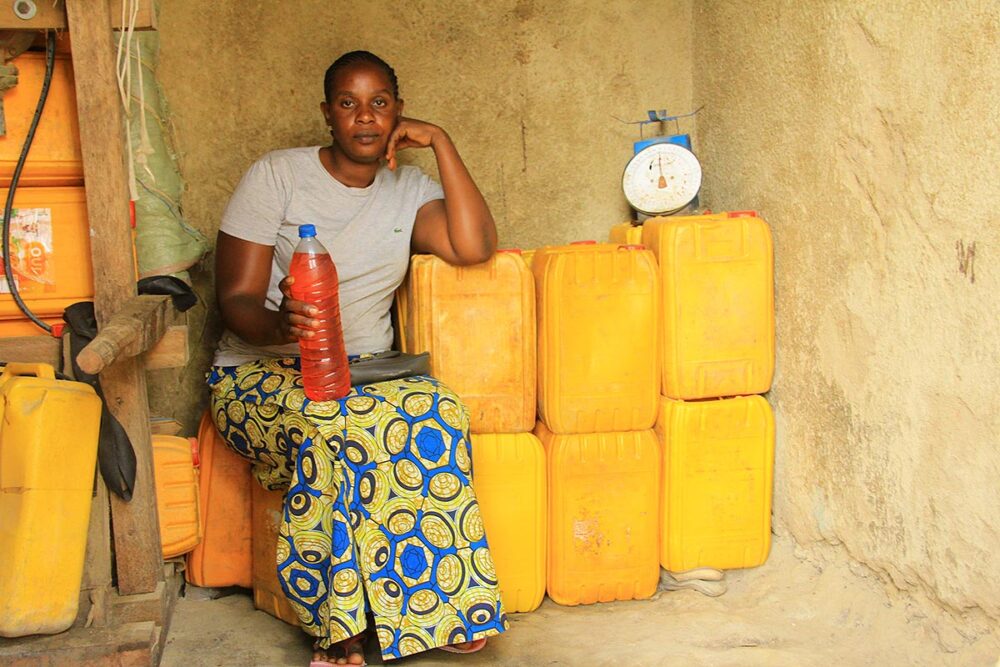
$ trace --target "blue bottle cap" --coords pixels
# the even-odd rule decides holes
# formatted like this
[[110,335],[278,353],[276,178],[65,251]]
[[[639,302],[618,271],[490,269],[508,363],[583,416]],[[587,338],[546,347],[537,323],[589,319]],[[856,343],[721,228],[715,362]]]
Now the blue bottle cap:
[[298,227],[298,234],[299,238],[316,237],[316,230],[314,225],[310,224],[303,224]]

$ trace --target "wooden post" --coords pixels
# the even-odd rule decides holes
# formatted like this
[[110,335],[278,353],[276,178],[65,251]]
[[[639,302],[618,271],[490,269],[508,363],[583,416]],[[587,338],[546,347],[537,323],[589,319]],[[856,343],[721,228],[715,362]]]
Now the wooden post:
[[[115,72],[115,48],[111,28],[110,0],[67,0],[67,17],[73,41],[73,58],[94,272],[95,308],[99,324],[105,323],[137,294],[129,213],[124,128]],[[133,499],[128,504],[112,494],[111,503],[118,588],[121,595],[154,592],[163,575],[153,475],[146,382],[140,358],[130,357],[120,359],[102,372],[100,378],[109,409],[119,419],[129,436],[136,453],[137,469]]]

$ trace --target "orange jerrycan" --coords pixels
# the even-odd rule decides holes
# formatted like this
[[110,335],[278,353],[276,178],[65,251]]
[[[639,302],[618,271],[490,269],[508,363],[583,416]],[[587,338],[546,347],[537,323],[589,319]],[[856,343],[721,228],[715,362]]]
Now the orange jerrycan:
[[642,225],[635,225],[631,222],[624,222],[613,226],[609,232],[609,242],[621,244],[642,244]]
[[252,545],[253,549],[252,568],[254,607],[292,625],[299,625],[298,616],[281,587],[277,574],[277,555],[278,533],[286,491],[268,491],[255,481],[252,484]]
[[473,462],[473,483],[495,567],[505,609],[509,612],[530,612],[541,604],[545,591],[546,503],[545,457],[541,442],[531,433],[514,434],[474,434],[471,438]]
[[[70,56],[58,54],[56,58],[48,96],[29,154],[19,180],[19,187],[83,185],[83,171],[73,71]],[[8,188],[34,114],[44,80],[45,54],[26,52],[11,61],[18,69],[18,84],[3,95],[7,134],[0,137],[0,187]]]
[[9,637],[62,632],[71,626],[77,613],[84,562],[92,493],[94,488],[101,402],[89,385],[55,379],[53,368],[47,365],[9,363],[0,375],[0,636]]
[[549,525],[547,590],[550,597],[559,604],[566,605],[648,598],[655,592],[659,581],[658,545],[659,525],[658,509],[659,453],[653,430],[625,432],[555,435],[539,422],[535,429],[545,446],[547,458]]
[[751,212],[733,212],[722,214],[648,219],[643,226],[643,243],[656,254],[659,264],[663,320],[660,356],[662,364],[662,394],[675,399],[695,399],[764,393],[770,388],[774,367],[774,336],[773,253],[771,235],[767,224]]
[[[62,323],[62,312],[72,303],[93,299],[93,272],[90,251],[90,239],[84,187],[19,187],[15,195],[11,222],[12,252],[12,269],[21,297],[35,314],[48,324]],[[0,272],[0,337],[40,335],[43,331],[24,316],[9,293]],[[1,189],[0,196],[5,201],[9,190]]]
[[660,555],[662,567],[672,571],[682,571],[704,566],[721,569],[755,567],[764,563],[769,553],[771,533],[771,509],[774,451],[774,416],[769,405],[761,395],[727,399],[687,402],[663,398],[656,431],[663,445],[663,481],[660,498],[662,527]]
[[654,255],[640,246],[589,243],[537,249],[532,267],[536,282],[538,341],[538,406],[541,420],[556,434],[651,430],[656,418],[660,369],[657,359],[658,293]]
[[162,556],[166,559],[181,555],[193,549],[200,542],[201,528],[199,513],[199,492],[198,477],[194,458],[198,443],[192,439],[167,435],[152,435],[152,451],[154,467],[154,481],[160,532]]
[[394,328],[394,341],[397,345],[399,350],[404,353],[411,353],[410,346],[407,336],[407,319],[409,287],[408,272],[407,276],[396,290],[394,296],[392,311],[393,324]]
[[251,497],[251,484],[255,483],[251,476],[249,463],[226,446],[216,428],[209,410],[202,415],[198,433],[200,460],[199,486],[202,539],[187,558],[186,578],[189,583],[201,587],[252,586]]
[[409,282],[407,329],[407,347],[414,351],[429,351],[433,375],[458,394],[469,410],[472,433],[511,433],[530,432],[535,422],[536,363],[535,358],[535,299],[532,275],[519,255],[520,251],[502,251],[486,262],[473,266],[455,267],[431,255],[418,255],[412,258]]

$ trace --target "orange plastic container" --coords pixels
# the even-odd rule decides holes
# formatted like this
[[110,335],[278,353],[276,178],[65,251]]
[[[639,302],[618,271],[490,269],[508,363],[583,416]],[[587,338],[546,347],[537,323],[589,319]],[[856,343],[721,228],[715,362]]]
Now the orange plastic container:
[[557,603],[566,605],[648,598],[655,592],[659,579],[659,528],[658,505],[660,456],[653,430],[609,433],[554,435],[540,421],[535,430],[545,446],[547,458],[549,525],[547,588],[549,596]]
[[545,594],[546,512],[546,471],[544,450],[536,437],[530,433],[514,434],[476,434],[471,437],[473,462],[473,485],[479,505],[495,567],[505,609],[509,612],[531,612],[541,604]]
[[167,435],[152,435],[152,447],[157,507],[159,522],[162,554],[165,559],[186,553],[197,545],[201,537],[201,526],[199,516],[199,493],[198,474],[194,464],[193,455],[197,448],[197,440]]
[[401,352],[407,353],[411,353],[408,342],[406,329],[407,319],[409,284],[408,277],[409,271],[403,281],[394,293],[393,309],[394,341]]
[[774,335],[773,254],[771,235],[767,224],[750,212],[734,212],[725,214],[648,219],[643,226],[643,243],[657,255],[660,271],[663,320],[661,349],[663,394],[674,399],[693,399],[764,393],[770,388],[774,367]]
[[[70,186],[83,184],[83,169],[79,135],[75,89],[72,66],[69,56],[57,54],[48,96],[30,151],[17,188],[36,186]],[[18,84],[3,94],[3,101],[7,132],[5,136],[0,136],[0,187],[8,187],[34,114],[44,78],[45,66],[45,54],[27,52],[11,61],[18,69]]]
[[[13,266],[21,297],[33,312],[48,323],[62,322],[62,310],[74,303],[93,299],[93,272],[90,251],[90,241],[85,192],[82,187],[64,187],[28,188],[18,187],[12,219],[12,254],[15,258]],[[0,275],[0,306],[0,337],[34,335],[45,333],[22,314],[7,290],[6,281]],[[5,201],[8,190],[2,189],[0,196]]]
[[771,543],[771,513],[774,449],[774,417],[770,407],[761,395],[718,400],[686,402],[663,397],[656,432],[663,446],[663,482],[660,498],[663,527],[660,545],[661,566],[672,571],[682,571],[704,566],[722,569],[755,567],[766,562]]
[[621,244],[642,244],[642,225],[634,225],[630,222],[623,222],[612,227],[609,233],[609,242]]
[[535,334],[535,296],[532,276],[517,251],[499,252],[487,262],[475,266],[455,267],[431,255],[419,255],[412,258],[407,299],[408,314],[406,320],[408,349],[430,352],[432,374],[458,394],[470,412],[472,433],[509,433],[530,432],[535,422],[536,383]]
[[88,384],[56,380],[51,365],[9,363],[0,374],[0,637],[16,637],[33,634],[54,634],[70,628],[78,612],[95,473],[101,410],[101,401]]
[[637,246],[592,243],[538,249],[532,267],[536,282],[538,341],[538,408],[540,417],[554,433],[587,433],[651,429],[656,419],[659,382],[657,347],[659,301],[654,254]]
[[277,578],[277,547],[278,529],[281,519],[286,491],[268,491],[255,482],[251,484],[252,524],[252,545],[253,551],[252,568],[254,607],[292,625],[299,625],[298,617],[284,593]]
[[252,588],[251,487],[253,482],[248,462],[227,447],[216,429],[209,410],[201,418],[198,434],[200,461],[199,487],[202,540],[187,557],[186,580],[195,586],[210,587],[242,586]]

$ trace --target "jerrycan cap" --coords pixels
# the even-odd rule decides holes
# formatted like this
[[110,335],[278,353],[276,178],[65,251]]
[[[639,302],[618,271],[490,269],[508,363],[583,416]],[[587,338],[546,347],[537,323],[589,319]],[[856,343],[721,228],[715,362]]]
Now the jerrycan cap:
[[298,234],[299,238],[310,238],[316,236],[316,230],[314,224],[303,224],[298,227]]

